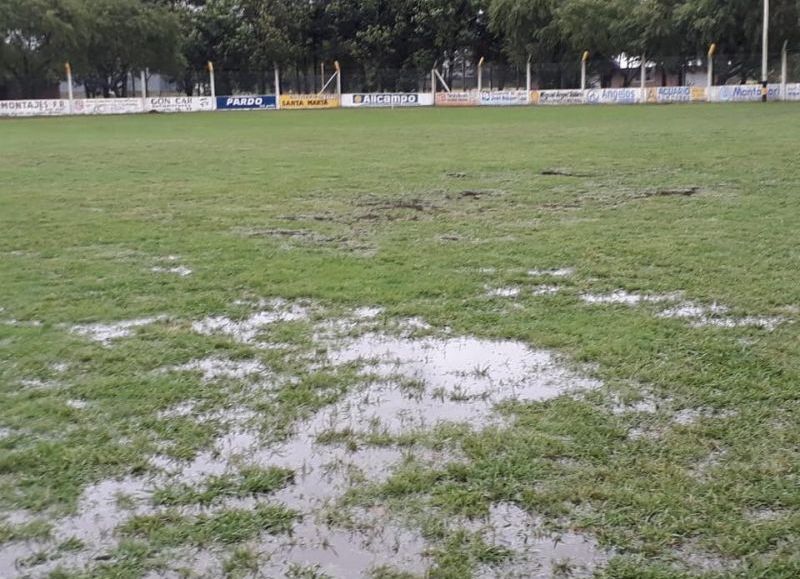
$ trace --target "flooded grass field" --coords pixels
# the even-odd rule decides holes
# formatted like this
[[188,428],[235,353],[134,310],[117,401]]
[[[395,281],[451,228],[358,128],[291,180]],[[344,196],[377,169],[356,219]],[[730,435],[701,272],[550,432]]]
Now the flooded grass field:
[[792,577],[800,576],[800,200],[799,107],[779,104],[550,109],[291,112],[29,120],[0,122],[0,578],[279,577],[311,578]]

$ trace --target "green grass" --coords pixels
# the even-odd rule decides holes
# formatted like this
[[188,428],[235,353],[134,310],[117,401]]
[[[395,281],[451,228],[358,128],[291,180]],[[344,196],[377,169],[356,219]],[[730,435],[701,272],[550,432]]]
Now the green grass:
[[262,468],[256,467],[245,467],[240,472],[240,476],[226,475],[211,477],[199,488],[195,486],[185,484],[175,485],[157,490],[153,496],[154,502],[159,505],[172,506],[191,505],[195,504],[208,505],[220,499],[227,497],[243,497],[253,495],[269,494],[283,487],[292,482],[294,474],[291,470],[277,467]]
[[[276,297],[309,299],[332,315],[365,305],[384,306],[388,317],[417,316],[457,334],[521,340],[595,365],[605,388],[581,398],[508,405],[509,426],[484,430],[443,429],[428,443],[455,446],[468,459],[461,464],[404,464],[383,487],[363,489],[361,500],[388,503],[413,522],[422,515],[445,520],[484,513],[494,501],[511,501],[557,525],[587,531],[616,554],[603,573],[610,577],[674,577],[703,571],[681,566],[688,550],[737,565],[735,571],[710,569],[705,576],[794,577],[800,574],[800,313],[800,213],[798,209],[800,106],[733,105],[256,113],[18,120],[0,123],[0,320],[16,318],[18,325],[0,324],[0,458],[0,542],[41,534],[43,527],[4,524],[1,512],[18,508],[51,513],[71,511],[85,485],[113,476],[148,472],[148,456],[161,452],[184,460],[207,448],[225,424],[160,417],[159,413],[189,399],[206,411],[240,405],[253,409],[266,440],[339,397],[357,382],[355,368],[309,368],[310,324],[292,321],[269,329],[269,339],[292,346],[284,351],[264,350],[192,332],[189,323],[209,315],[245,316],[249,310],[235,300]],[[286,530],[290,514],[237,511],[203,518],[136,519],[125,528],[129,536],[112,567],[97,567],[96,576],[134,576],[160,547],[213,543],[232,544],[229,571],[246,573],[253,555],[239,544],[264,528]],[[778,315],[788,319],[772,333],[755,328],[693,328],[684,321],[657,318],[658,306],[586,306],[578,294],[618,290],[647,293],[681,291],[694,302],[728,304],[736,315]],[[237,379],[206,384],[196,374],[159,371],[210,355],[259,359],[278,375],[299,376],[263,397]],[[434,575],[460,577],[501,553],[466,536],[442,531],[436,538]],[[534,286],[525,271],[570,266],[577,271],[554,296],[488,299],[484,287]],[[107,348],[68,331],[72,325],[154,316],[168,316]],[[211,502],[217,495],[261,493],[236,481],[176,494],[172,503]],[[656,413],[611,413],[611,395],[634,399],[643,394],[661,402]],[[151,272],[170,254],[194,271],[189,278]],[[710,412],[690,424],[674,423],[678,410],[707,408]],[[695,196],[648,196],[660,190],[699,187]],[[563,169],[578,176],[541,175],[544,169]],[[778,514],[766,519],[750,515],[760,509]],[[87,401],[84,409],[69,408],[67,400]],[[45,387],[22,386],[21,381],[36,379]],[[635,427],[653,436],[628,437]]]
[[122,526],[121,533],[132,537],[145,538],[155,544],[175,547],[187,545],[195,545],[204,546],[214,542],[226,544],[235,544],[258,536],[260,532],[281,533],[288,532],[297,514],[281,506],[261,504],[252,510],[229,510],[213,515],[201,515],[194,518],[183,516],[175,512],[167,512],[163,514],[138,516],[131,519]]

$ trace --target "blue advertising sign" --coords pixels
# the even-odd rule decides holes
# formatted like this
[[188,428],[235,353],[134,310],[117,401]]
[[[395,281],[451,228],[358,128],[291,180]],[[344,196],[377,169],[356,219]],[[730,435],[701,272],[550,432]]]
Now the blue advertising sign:
[[260,96],[239,96],[217,97],[217,110],[260,110],[277,109],[275,95],[262,95]]

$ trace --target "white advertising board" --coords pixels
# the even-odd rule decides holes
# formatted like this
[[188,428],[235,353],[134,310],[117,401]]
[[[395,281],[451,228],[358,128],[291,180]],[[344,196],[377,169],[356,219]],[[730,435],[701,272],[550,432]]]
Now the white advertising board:
[[139,113],[143,112],[143,102],[141,98],[102,98],[98,99],[77,99],[73,101],[73,114],[95,115]]
[[62,99],[44,99],[42,100],[20,100],[0,101],[0,117],[21,117],[44,116],[59,116],[69,114],[69,101]]
[[800,101],[800,83],[785,84],[785,93],[786,94],[782,95],[783,100],[792,101]]
[[434,102],[433,94],[429,93],[344,93],[342,97],[341,103],[343,107],[353,108],[384,108],[405,107],[432,106]]
[[557,89],[555,90],[542,90],[538,91],[538,100],[532,96],[532,102],[542,105],[566,105],[585,104],[584,91],[579,89],[565,89],[563,90]]
[[511,90],[507,91],[481,91],[479,94],[479,104],[482,106],[504,106],[525,105],[529,104],[529,92],[522,90]]
[[659,87],[655,89],[656,95],[656,102],[661,103],[677,103],[692,102],[692,91],[691,87],[685,86],[674,86],[672,87]]
[[151,111],[168,113],[210,111],[214,110],[215,103],[213,97],[147,97],[145,107],[146,113]]
[[[761,85],[753,84],[748,85],[728,85],[711,87],[708,89],[709,101],[714,102],[756,102],[761,101],[762,95],[762,89]],[[768,100],[780,100],[781,96],[780,84],[770,84],[768,87]]]
[[608,88],[606,89],[590,89],[586,91],[586,104],[636,104],[642,102],[642,90],[639,88]]

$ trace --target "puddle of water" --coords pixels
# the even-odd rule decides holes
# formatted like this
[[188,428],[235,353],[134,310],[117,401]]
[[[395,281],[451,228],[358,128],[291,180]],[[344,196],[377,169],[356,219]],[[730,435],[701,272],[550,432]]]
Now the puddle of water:
[[49,368],[56,373],[62,374],[68,371],[70,367],[70,364],[66,362],[58,362],[50,364]]
[[[217,439],[212,449],[200,453],[190,462],[176,462],[163,456],[152,457],[151,464],[162,471],[156,478],[106,481],[87,488],[78,504],[78,515],[53,522],[55,542],[74,536],[87,544],[87,549],[35,567],[37,574],[60,564],[67,568],[88,569],[95,557],[115,547],[114,529],[132,515],[158,512],[149,501],[155,486],[177,482],[200,484],[209,476],[236,473],[242,465],[287,467],[295,472],[295,482],[267,497],[228,498],[210,507],[218,510],[237,506],[249,508],[264,500],[282,503],[303,513],[289,537],[264,535],[256,543],[268,576],[286,576],[293,564],[310,565],[333,577],[358,577],[376,566],[386,566],[423,575],[429,563],[425,555],[427,545],[419,532],[395,525],[384,511],[351,513],[357,524],[346,529],[327,524],[325,515],[354,484],[381,483],[411,453],[418,459],[440,465],[454,459],[451,451],[320,443],[320,434],[346,431],[355,436],[376,432],[398,434],[448,421],[463,422],[477,429],[490,423],[496,403],[510,399],[525,401],[545,400],[568,392],[598,387],[599,383],[566,370],[552,354],[512,341],[490,341],[467,337],[401,337],[369,332],[357,338],[337,340],[326,356],[330,364],[362,363],[366,384],[297,425],[290,439],[266,445],[257,432],[248,429],[245,423],[254,417],[248,409],[226,409],[212,414],[230,421],[230,431]],[[215,316],[192,325],[200,333],[225,333],[242,342],[253,342],[264,324],[307,318],[308,307],[275,302],[268,308],[240,321]],[[229,376],[240,380],[267,370],[257,362],[208,359],[192,361],[178,369],[200,371],[206,381]],[[579,538],[565,535],[553,550],[550,537],[538,546],[535,561],[546,567],[550,552],[580,560]],[[0,575],[13,567],[15,561],[36,551],[36,544],[0,546]],[[196,411],[189,400],[164,412],[165,416],[186,416]],[[422,319],[410,319],[397,324],[400,332],[431,328]],[[131,497],[125,510],[117,499],[119,493]],[[367,320],[380,314],[376,307],[361,315]],[[499,540],[515,544],[510,534],[500,531]],[[494,510],[501,515],[509,509],[501,506]],[[52,541],[37,546],[53,549]]]
[[575,269],[570,267],[564,267],[566,268],[546,269],[532,269],[527,272],[528,276],[535,277],[542,277],[546,276],[553,277],[569,277],[575,274]]
[[16,327],[35,327],[37,328],[42,326],[43,322],[36,320],[23,320],[11,319],[1,320],[0,323],[6,325]]
[[[117,526],[131,516],[148,512],[148,508],[144,502],[149,493],[148,485],[145,479],[129,478],[117,480],[108,480],[86,487],[78,502],[77,514],[52,521],[51,539],[47,541],[14,542],[0,545],[0,576],[9,578],[26,576],[45,577],[59,567],[82,570],[90,569],[93,561],[115,547],[117,543],[113,533]],[[56,559],[46,561],[31,568],[20,568],[19,562],[41,552],[53,553],[57,544],[72,538],[80,540],[85,547],[78,551],[66,552]],[[130,509],[121,508],[119,499],[122,495],[128,499]]]
[[107,324],[98,323],[83,325],[77,325],[72,328],[73,333],[83,336],[100,343],[105,346],[109,346],[113,340],[130,336],[133,332],[135,328],[146,326],[165,319],[165,316],[152,317],[128,320]]
[[725,419],[734,417],[739,413],[731,410],[717,410],[712,408],[703,407],[699,408],[688,408],[680,410],[674,415],[673,420],[676,424],[683,425],[690,425],[704,418],[720,418]]
[[542,284],[544,285],[539,285],[532,288],[532,295],[537,296],[544,296],[553,295],[558,293],[563,289],[559,286],[551,285]]
[[624,290],[618,290],[608,294],[583,294],[579,297],[587,304],[594,305],[602,305],[617,304],[631,306],[636,306],[645,303],[658,303],[680,299],[680,294],[674,293],[670,294],[648,295],[628,292]]
[[269,373],[269,370],[260,362],[256,360],[235,360],[224,358],[212,357],[208,358],[193,360],[177,367],[171,368],[172,371],[200,372],[204,382],[209,382],[223,378],[237,379],[241,380],[254,375],[263,376]]
[[489,297],[517,297],[520,293],[520,289],[516,287],[504,287],[502,288],[487,288],[487,293],[485,294]]
[[151,268],[151,271],[155,273],[166,273],[178,275],[180,277],[186,277],[192,274],[193,270],[185,266],[166,267],[156,266]]
[[628,413],[641,413],[652,414],[658,411],[659,404],[655,400],[644,399],[627,404],[617,400],[611,409],[612,413],[618,415]]
[[[420,574],[426,569],[425,542],[416,531],[400,528],[382,516],[358,523],[356,531],[328,526],[320,517],[357,481],[382,482],[409,451],[416,457],[441,463],[452,459],[452,454],[365,445],[350,448],[342,444],[319,444],[318,436],[333,430],[354,435],[376,432],[398,434],[452,420],[478,426],[487,423],[495,403],[505,399],[538,400],[553,397],[573,389],[594,387],[599,384],[565,371],[549,353],[532,350],[518,342],[494,342],[470,338],[402,338],[372,333],[345,342],[340,348],[329,352],[329,359],[334,365],[360,361],[377,363],[365,367],[363,372],[382,376],[296,426],[294,437],[278,444],[265,446],[254,431],[238,430],[219,438],[212,450],[202,453],[189,464],[177,464],[163,457],[153,461],[177,480],[195,484],[209,476],[229,473],[239,457],[250,464],[285,467],[295,471],[295,482],[270,497],[304,514],[303,519],[295,525],[290,537],[264,537],[261,545],[270,558],[264,565],[273,576],[285,575],[291,564],[317,565],[320,571],[334,577],[357,577],[375,566],[385,565]],[[420,382],[420,389],[402,387],[409,379]]]
[[729,308],[723,305],[713,304],[707,306],[688,302],[678,306],[666,309],[659,313],[659,317],[670,319],[674,318],[688,320],[693,327],[715,327],[722,328],[755,327],[769,331],[773,331],[782,323],[786,321],[785,317],[777,316],[754,316],[736,317],[728,316]]
[[356,309],[353,313],[353,317],[360,320],[374,319],[375,318],[384,312],[384,309],[380,307],[363,307]]
[[740,565],[740,561],[736,559],[726,558],[720,555],[709,552],[699,546],[697,540],[691,540],[680,548],[673,551],[673,556],[676,560],[675,567],[679,569],[684,569],[688,570],[692,573],[733,573]]
[[759,507],[761,508],[749,509],[744,512],[744,517],[748,520],[754,522],[765,522],[778,520],[790,516],[792,512],[788,509],[776,509],[765,507]]
[[282,300],[274,300],[264,304],[269,308],[251,315],[241,320],[234,320],[225,316],[213,316],[193,323],[192,328],[195,332],[205,335],[222,334],[229,335],[235,340],[242,343],[253,343],[256,337],[264,327],[279,322],[303,320],[308,318],[309,310],[306,306],[299,304],[288,304]]
[[59,387],[60,385],[58,382],[54,381],[38,379],[39,378],[28,378],[19,380],[19,384],[24,387],[29,389],[40,390],[51,389]]
[[157,414],[158,418],[162,419],[166,419],[186,417],[192,415],[195,411],[195,402],[191,401],[186,401],[173,406],[166,410],[162,411]]
[[476,574],[479,578],[510,577],[548,579],[558,575],[557,569],[565,571],[564,575],[570,577],[592,577],[596,569],[605,565],[609,556],[608,552],[600,548],[596,541],[589,536],[571,532],[552,534],[543,533],[542,521],[510,503],[493,504],[481,530],[485,541],[489,544],[511,550],[514,554],[511,559],[498,565],[482,565]]
[[342,427],[358,428],[366,423],[373,427],[377,423],[391,433],[406,431],[411,427],[431,427],[441,420],[464,422],[477,426],[485,422],[495,404],[503,400],[536,401],[555,397],[571,391],[595,388],[599,383],[570,372],[557,362],[550,352],[533,350],[521,342],[505,341],[496,342],[467,337],[410,339],[378,334],[367,334],[342,345],[341,349],[329,352],[330,360],[336,364],[359,362],[370,364],[363,371],[376,374],[389,381],[399,376],[423,385],[422,389],[408,392],[379,383],[355,400],[348,400],[349,406],[340,405],[339,415],[333,420]]

